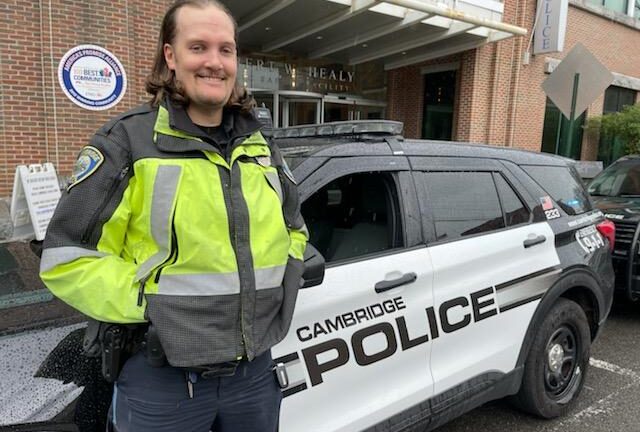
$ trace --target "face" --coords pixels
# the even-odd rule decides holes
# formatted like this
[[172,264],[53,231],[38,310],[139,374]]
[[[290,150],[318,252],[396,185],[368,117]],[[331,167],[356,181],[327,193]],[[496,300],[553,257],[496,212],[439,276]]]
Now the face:
[[164,53],[167,66],[173,71],[190,101],[187,112],[195,123],[207,126],[218,124],[222,117],[222,110],[229,98],[236,82],[237,70],[237,56],[233,23],[226,13],[212,5],[204,8],[185,6],[176,11],[176,34],[171,44],[165,44]]

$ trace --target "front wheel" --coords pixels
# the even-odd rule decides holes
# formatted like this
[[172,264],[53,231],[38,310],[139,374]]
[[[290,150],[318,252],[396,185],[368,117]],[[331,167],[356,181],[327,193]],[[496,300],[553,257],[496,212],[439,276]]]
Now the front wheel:
[[581,391],[585,381],[589,360],[590,345],[591,341],[588,320],[582,308],[575,302],[560,297],[545,318],[535,337],[525,364],[522,386],[515,399],[516,403],[526,411],[544,418],[553,418],[562,415],[569,410]]

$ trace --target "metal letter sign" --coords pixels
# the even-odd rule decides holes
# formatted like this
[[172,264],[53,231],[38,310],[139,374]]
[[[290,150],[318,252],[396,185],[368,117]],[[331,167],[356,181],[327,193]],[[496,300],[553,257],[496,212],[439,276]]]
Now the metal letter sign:
[[567,20],[568,0],[538,0],[537,17],[534,39],[533,55],[537,54],[563,51]]

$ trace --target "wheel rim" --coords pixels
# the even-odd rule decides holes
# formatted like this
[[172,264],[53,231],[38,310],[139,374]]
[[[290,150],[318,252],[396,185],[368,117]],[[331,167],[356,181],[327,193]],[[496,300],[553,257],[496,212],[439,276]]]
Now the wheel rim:
[[578,345],[578,339],[574,330],[567,325],[563,325],[556,330],[549,339],[546,352],[545,375],[545,389],[549,397],[559,402],[566,400],[570,400],[577,389],[582,375],[580,367],[581,357]]

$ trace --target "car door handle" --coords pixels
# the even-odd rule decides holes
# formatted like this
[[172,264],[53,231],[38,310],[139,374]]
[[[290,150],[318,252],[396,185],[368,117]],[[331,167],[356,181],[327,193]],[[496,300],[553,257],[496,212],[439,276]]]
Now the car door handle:
[[547,238],[543,235],[538,235],[537,237],[533,238],[529,238],[523,241],[524,248],[528,248],[545,242]]
[[415,281],[417,277],[416,273],[412,272],[405,274],[399,278],[387,281],[386,279],[375,284],[375,289],[376,293],[380,293],[403,285],[409,284]]

